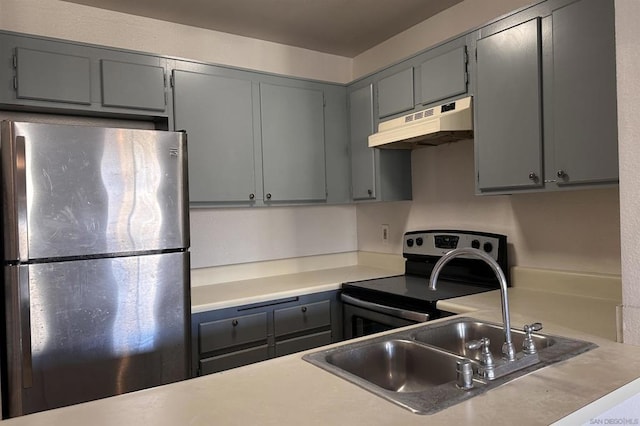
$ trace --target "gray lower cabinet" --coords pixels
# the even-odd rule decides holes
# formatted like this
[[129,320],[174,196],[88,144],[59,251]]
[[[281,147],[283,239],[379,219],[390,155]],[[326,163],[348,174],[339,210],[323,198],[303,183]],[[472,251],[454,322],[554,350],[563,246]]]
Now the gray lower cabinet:
[[408,200],[412,198],[411,175],[411,152],[403,150],[382,150],[368,147],[368,136],[374,132],[374,103],[373,82],[349,91],[349,108],[352,200],[364,200],[393,201],[400,200]]
[[284,299],[272,300],[261,303],[192,314],[192,371],[194,376],[208,374],[333,343],[342,340],[342,314],[338,291],[330,291]]
[[320,90],[260,83],[260,104],[262,135],[263,177],[264,197],[266,202],[293,201],[315,201],[327,199],[326,177],[324,123],[324,95]]
[[173,70],[174,129],[187,131],[189,146],[189,179],[190,203],[225,202],[250,204],[255,201],[256,188],[254,150],[254,127],[252,81],[191,71]]
[[614,0],[556,0],[540,4],[526,11],[511,16],[480,30],[477,45],[475,116],[476,187],[479,194],[497,194],[518,191],[542,191],[615,184],[618,179]]
[[36,111],[49,112],[53,111],[89,113],[103,115],[112,114],[158,118],[168,118],[165,70],[166,60],[157,56],[133,53],[57,40],[0,32],[0,104]]
[[274,315],[275,356],[280,356],[312,348],[329,344],[332,342],[331,324],[331,300],[325,300],[319,302],[303,304],[298,306],[280,309],[275,309]]

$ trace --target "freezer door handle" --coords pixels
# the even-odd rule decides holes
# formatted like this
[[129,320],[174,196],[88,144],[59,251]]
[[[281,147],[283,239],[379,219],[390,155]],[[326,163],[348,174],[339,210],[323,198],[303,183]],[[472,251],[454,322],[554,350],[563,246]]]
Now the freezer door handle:
[[31,338],[30,315],[30,300],[29,277],[29,269],[26,267],[19,267],[19,279],[18,283],[19,297],[20,337],[22,365],[22,376],[23,388],[32,388],[32,353]]

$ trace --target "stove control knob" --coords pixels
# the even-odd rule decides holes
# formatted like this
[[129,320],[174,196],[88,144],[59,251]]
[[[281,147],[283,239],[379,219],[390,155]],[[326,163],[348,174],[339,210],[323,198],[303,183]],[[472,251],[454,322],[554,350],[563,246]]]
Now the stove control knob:
[[423,238],[419,237],[416,239],[416,243],[418,246],[422,246],[423,244]]
[[486,242],[483,246],[484,251],[488,253],[489,253],[493,250],[493,246],[490,242]]
[[480,241],[476,239],[474,239],[471,243],[471,247],[475,249],[479,249],[480,247]]
[[413,247],[414,243],[414,240],[410,238],[410,239],[407,240],[407,246],[409,247]]

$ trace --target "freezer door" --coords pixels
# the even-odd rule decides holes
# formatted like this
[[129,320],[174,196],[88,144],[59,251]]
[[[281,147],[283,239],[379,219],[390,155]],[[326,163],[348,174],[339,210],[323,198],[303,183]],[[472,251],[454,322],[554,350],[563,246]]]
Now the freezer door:
[[186,379],[190,370],[190,325],[189,252],[165,254],[49,263],[5,267],[7,324],[8,356],[9,413],[11,417],[96,399]]
[[186,154],[185,133],[173,132],[14,122],[2,122],[2,179],[4,196],[5,234],[5,259],[20,261],[112,253],[129,253],[189,247]]

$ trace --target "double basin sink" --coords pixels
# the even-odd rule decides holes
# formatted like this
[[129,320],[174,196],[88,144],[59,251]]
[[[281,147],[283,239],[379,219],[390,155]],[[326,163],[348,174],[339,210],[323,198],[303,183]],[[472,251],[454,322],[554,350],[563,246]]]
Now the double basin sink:
[[[565,360],[596,347],[594,343],[537,333],[531,334],[538,353],[526,356],[521,349],[526,336],[523,331],[511,329],[512,339],[518,353],[515,361],[508,362],[501,359],[504,334],[502,325],[462,317],[425,325],[365,340],[347,343],[337,347],[305,355],[303,359],[417,414],[431,414],[480,394],[523,375],[557,362]],[[488,337],[490,343],[488,348],[496,361],[496,369],[503,368],[504,373],[490,380],[477,372],[484,368],[480,350],[469,349],[467,343]],[[474,373],[470,388],[462,389],[458,384],[460,362],[471,364]]]

